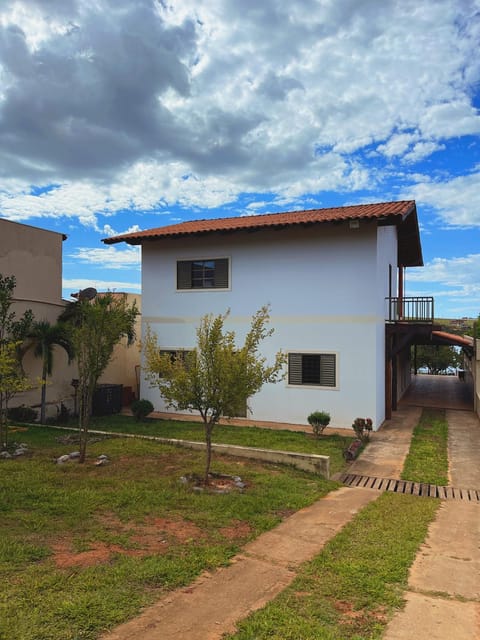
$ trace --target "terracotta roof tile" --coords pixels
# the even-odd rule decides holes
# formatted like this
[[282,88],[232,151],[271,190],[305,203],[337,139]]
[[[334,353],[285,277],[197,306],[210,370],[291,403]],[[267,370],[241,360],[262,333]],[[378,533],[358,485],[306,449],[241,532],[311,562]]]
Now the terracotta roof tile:
[[458,346],[464,347],[468,347],[473,349],[474,344],[473,337],[467,336],[461,336],[442,331],[432,331],[432,336],[439,339],[444,342],[448,344],[454,344]]
[[399,221],[403,221],[411,212],[416,210],[415,201],[398,201],[322,209],[318,209],[226,218],[196,220],[102,239],[105,244],[124,242],[131,244],[140,244],[144,241],[165,237],[173,237],[220,232],[228,232],[266,228],[276,228],[293,225],[303,225],[346,221],[354,219],[378,219],[398,217]]

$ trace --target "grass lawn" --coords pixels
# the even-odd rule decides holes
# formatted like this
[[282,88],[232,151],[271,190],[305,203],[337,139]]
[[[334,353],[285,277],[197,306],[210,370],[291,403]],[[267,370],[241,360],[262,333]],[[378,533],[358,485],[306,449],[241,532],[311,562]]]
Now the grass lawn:
[[[183,472],[202,473],[205,454],[142,440],[108,438],[90,445],[88,464],[55,465],[52,459],[75,448],[57,443],[60,432],[47,428],[33,427],[12,437],[29,445],[31,457],[0,461],[2,495],[0,525],[0,640],[80,640],[97,638],[101,632],[136,614],[141,607],[161,597],[167,591],[190,583],[201,571],[224,565],[247,541],[269,529],[291,513],[317,499],[338,485],[290,468],[267,465],[214,455],[213,470],[242,476],[248,490],[224,495],[192,492],[178,481]],[[304,564],[293,584],[263,609],[243,620],[232,640],[380,640],[395,609],[401,606],[410,566],[440,501],[385,492],[352,520],[313,561]],[[333,470],[344,465],[340,453],[351,436],[322,436],[319,440],[302,433],[224,426],[214,428],[215,442],[330,454]],[[446,425],[442,413],[425,411],[415,431],[404,473],[407,479],[433,483],[447,474],[447,457],[430,454],[431,442],[446,444]],[[203,440],[203,430],[200,424],[165,421],[138,423],[125,416],[94,419],[92,429],[135,432],[172,438]],[[111,465],[97,468],[92,462],[101,452],[111,457]],[[412,477],[415,460],[417,477]]]
[[[324,549],[313,561],[305,564],[291,586],[263,609],[253,614],[239,624],[239,631],[228,639],[235,640],[380,640],[395,610],[403,606],[403,593],[407,587],[408,571],[434,517],[440,501],[386,492],[360,512]],[[446,483],[448,466],[447,447],[447,425],[444,412],[425,409],[415,429],[402,477],[420,482],[441,484]]]
[[374,502],[365,507],[324,549],[313,561],[306,563],[293,583],[272,602],[240,623],[238,632],[228,638],[238,640],[380,640],[393,611],[402,604],[402,595],[407,585],[408,569],[413,561],[418,547],[426,536],[428,526],[438,506],[438,501],[388,493],[384,493]]
[[448,484],[448,426],[445,415],[445,411],[441,409],[424,409],[420,420],[414,430],[409,452],[403,468],[402,479],[411,481],[427,483],[441,486]]
[[[330,456],[330,470],[332,475],[344,468],[343,450],[352,442],[355,437],[353,430],[345,430],[345,436],[335,435],[328,435],[328,428],[326,433],[318,438],[309,433],[281,430],[274,430],[262,428],[216,425],[213,431],[213,442],[306,453],[320,454]],[[204,441],[204,431],[201,423],[166,420],[148,419],[143,422],[138,422],[129,416],[121,415],[92,418],[91,429],[132,433],[187,440]]]
[[[57,438],[65,435],[54,429],[34,427],[11,435],[11,439],[27,443],[30,452],[27,457],[0,461],[0,579],[2,586],[0,598],[0,638],[11,640],[80,640],[97,638],[101,632],[135,615],[141,607],[156,600],[167,591],[190,583],[201,571],[224,565],[249,540],[274,526],[293,511],[311,503],[336,485],[321,478],[286,467],[272,466],[214,455],[213,470],[242,476],[248,490],[223,495],[193,492],[178,481],[185,472],[203,472],[204,453],[144,441],[110,438],[89,445],[87,464],[54,465],[54,458],[74,450],[76,446],[59,444]],[[98,467],[92,461],[103,452],[112,460],[108,466]]]

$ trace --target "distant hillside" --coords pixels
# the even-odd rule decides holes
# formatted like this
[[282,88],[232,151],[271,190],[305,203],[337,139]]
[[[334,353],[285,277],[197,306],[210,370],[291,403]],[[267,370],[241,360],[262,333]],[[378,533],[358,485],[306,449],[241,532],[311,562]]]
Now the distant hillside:
[[435,324],[441,325],[442,329],[447,332],[462,335],[473,335],[473,325],[477,318],[444,319],[440,318],[435,318]]

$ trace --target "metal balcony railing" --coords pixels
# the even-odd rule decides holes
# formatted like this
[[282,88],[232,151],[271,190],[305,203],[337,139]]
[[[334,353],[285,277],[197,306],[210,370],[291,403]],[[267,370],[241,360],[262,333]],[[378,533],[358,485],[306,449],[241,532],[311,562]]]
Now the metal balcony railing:
[[396,297],[386,298],[388,308],[387,313],[387,318],[388,322],[406,322],[429,323],[433,324],[434,320],[434,298],[429,296],[422,297]]

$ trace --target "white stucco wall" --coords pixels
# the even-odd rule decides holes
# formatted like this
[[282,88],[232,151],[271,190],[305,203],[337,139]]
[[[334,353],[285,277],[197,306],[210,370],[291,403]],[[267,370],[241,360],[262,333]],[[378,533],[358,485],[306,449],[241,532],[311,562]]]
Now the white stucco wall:
[[[261,346],[265,355],[270,358],[278,351],[333,352],[337,354],[337,388],[331,389],[288,385],[287,381],[265,386],[250,402],[253,419],[305,423],[308,413],[318,409],[330,411],[333,426],[350,427],[355,416],[371,417],[377,427],[384,420],[384,321],[385,298],[388,294],[388,263],[396,269],[396,232],[394,228],[377,228],[375,223],[364,223],[357,229],[350,229],[348,224],[243,234],[222,235],[217,237],[148,242],[143,245],[142,279],[143,328],[148,324],[157,334],[162,348],[189,348],[195,345],[195,330],[204,313],[222,313],[231,308],[228,327],[235,330],[240,341],[248,330],[252,314],[265,303],[271,304],[271,324],[276,333]],[[231,262],[231,285],[228,291],[204,290],[176,291],[176,261],[181,259],[229,257]],[[143,382],[141,396],[150,399],[159,411],[165,408],[157,390]]]

